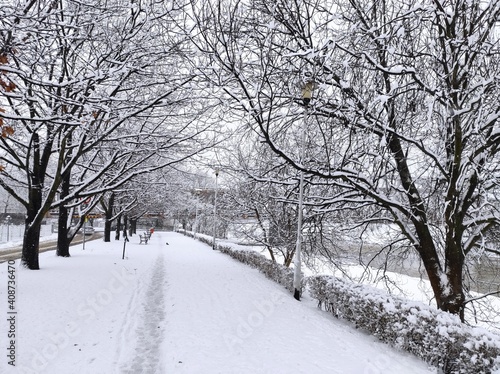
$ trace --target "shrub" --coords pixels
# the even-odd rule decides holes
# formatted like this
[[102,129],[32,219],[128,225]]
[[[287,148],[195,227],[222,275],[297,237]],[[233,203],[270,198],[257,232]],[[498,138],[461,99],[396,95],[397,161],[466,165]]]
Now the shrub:
[[481,328],[472,328],[461,323],[458,317],[424,304],[389,295],[383,291],[364,285],[355,284],[332,276],[314,276],[307,279],[311,296],[318,300],[318,305],[338,317],[354,323],[356,327],[367,331],[382,341],[413,354],[447,373],[467,374],[490,373],[494,370],[500,368],[500,341],[499,337]]
[[[221,252],[228,255],[237,260],[259,270],[268,278],[283,286],[288,290],[293,293],[294,291],[293,283],[294,273],[293,269],[288,268],[272,261],[257,252],[250,250],[237,250],[227,245],[217,243],[216,248]],[[196,239],[210,246],[213,246],[213,239],[204,235],[196,235]],[[190,237],[194,237],[194,233],[183,230],[179,230],[179,232]],[[306,280],[303,278],[301,290],[302,291]]]

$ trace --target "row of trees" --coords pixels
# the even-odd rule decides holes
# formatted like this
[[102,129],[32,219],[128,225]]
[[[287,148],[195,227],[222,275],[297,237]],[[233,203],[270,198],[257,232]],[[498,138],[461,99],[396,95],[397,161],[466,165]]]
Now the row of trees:
[[[30,269],[39,269],[38,254],[40,226],[48,210],[59,209],[58,255],[69,256],[69,244],[76,231],[68,226],[71,209],[90,198],[88,210],[99,204],[107,208],[108,219],[114,214],[112,207],[117,195],[121,193],[121,198],[142,183],[152,183],[151,178],[162,178],[162,174],[155,171],[180,163],[210,146],[213,140],[209,106],[201,107],[194,94],[195,75],[186,63],[185,40],[181,33],[176,33],[180,10],[166,2],[109,1],[105,3],[97,0],[86,2],[60,0],[56,1],[14,1],[0,8],[0,53],[1,75],[0,99],[2,134],[0,141],[0,162],[2,166],[0,185],[26,208],[26,225],[21,262]],[[122,206],[129,211],[138,200],[131,195]]]
[[[207,77],[220,91],[233,116],[243,122],[247,138],[266,144],[273,153],[267,168],[256,170],[245,165],[244,169],[254,182],[279,184],[283,189],[297,184],[297,172],[305,173],[309,190],[308,206],[313,214],[334,213],[348,218],[352,228],[384,223],[396,226],[400,233],[388,245],[401,251],[412,249],[419,257],[433,290],[437,307],[463,317],[467,302],[467,266],[469,259],[485,253],[499,254],[489,235],[499,224],[497,189],[499,178],[499,51],[498,26],[500,2],[473,2],[462,0],[405,1],[393,0],[358,1],[354,0],[250,1],[215,0],[202,4],[193,0],[191,10],[196,28],[192,42],[206,55],[203,70],[209,67],[218,74]],[[300,89],[307,78],[314,82],[315,90],[305,125]],[[306,158],[300,156],[302,130],[307,131]],[[278,192],[276,198],[294,201],[296,195]]]

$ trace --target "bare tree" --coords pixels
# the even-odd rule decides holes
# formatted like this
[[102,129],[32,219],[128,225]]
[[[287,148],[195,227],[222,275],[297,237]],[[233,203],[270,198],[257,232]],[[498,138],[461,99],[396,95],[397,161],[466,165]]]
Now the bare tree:
[[[13,129],[13,135],[0,139],[1,157],[5,170],[0,179],[0,185],[26,208],[26,227],[23,245],[22,264],[31,269],[38,269],[38,247],[41,222],[48,210],[61,206],[71,206],[77,198],[91,196],[117,188],[135,175],[157,169],[198,151],[186,146],[180,154],[172,152],[175,147],[182,148],[184,142],[196,142],[199,134],[208,128],[204,125],[190,126],[190,122],[175,120],[180,103],[187,98],[178,92],[193,81],[193,75],[179,63],[180,43],[166,30],[179,10],[162,3],[108,2],[105,7],[98,2],[61,1],[21,2],[3,6],[0,12],[0,53],[3,62],[2,79],[11,89],[0,91],[3,111],[0,115],[4,123]],[[92,169],[96,147],[106,141],[107,157],[99,169]],[[67,248],[61,248],[61,255],[68,255]],[[86,169],[86,179],[79,178]],[[167,147],[171,156],[165,156]]]
[[[275,153],[299,170],[332,185],[336,191],[324,199],[325,206],[341,206],[346,209],[369,209],[373,213],[362,223],[381,222],[395,224],[400,230],[399,242],[413,248],[419,255],[431,284],[438,308],[464,317],[464,309],[467,303],[463,281],[468,254],[480,251],[498,252],[483,239],[490,228],[498,225],[498,208],[490,198],[498,182],[498,93],[498,35],[495,31],[500,13],[500,2],[434,1],[425,4],[397,1],[341,1],[267,2],[257,0],[248,5],[227,1],[213,2],[198,12],[200,50],[209,52],[210,60],[221,72],[217,80],[223,81],[227,98],[247,114],[249,126],[255,129]],[[307,128],[309,136],[316,143],[307,162],[302,162],[291,142],[301,125],[300,94],[295,87],[305,71],[317,88],[311,104]]]

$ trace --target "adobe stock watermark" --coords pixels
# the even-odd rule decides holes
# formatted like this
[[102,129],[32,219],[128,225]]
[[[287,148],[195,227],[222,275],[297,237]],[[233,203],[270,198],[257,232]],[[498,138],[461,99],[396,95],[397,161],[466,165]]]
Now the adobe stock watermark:
[[363,374],[381,374],[386,373],[391,364],[391,361],[388,355],[384,354],[379,354],[373,362],[366,366],[363,372]]
[[242,346],[245,340],[254,334],[255,330],[262,326],[267,318],[273,315],[276,309],[277,305],[279,305],[285,297],[283,293],[273,293],[268,298],[264,298],[253,302],[254,308],[245,318],[240,317],[237,319],[238,323],[236,328],[233,334],[224,334],[223,337],[225,343],[228,348],[232,350]]
[[116,295],[122,292],[136,277],[129,272],[124,266],[120,271],[114,270],[111,272],[112,276],[109,280],[106,286],[77,306],[76,312],[79,317],[85,317],[79,324],[71,320],[62,331],[55,333],[48,334],[48,342],[39,350],[32,350],[33,356],[31,362],[25,366],[17,366],[17,373],[28,374],[36,374],[44,370],[59,354],[62,351],[70,346],[76,337],[82,333],[82,328],[81,324],[89,323],[92,319],[95,319],[99,312],[103,311],[106,307],[112,303]]

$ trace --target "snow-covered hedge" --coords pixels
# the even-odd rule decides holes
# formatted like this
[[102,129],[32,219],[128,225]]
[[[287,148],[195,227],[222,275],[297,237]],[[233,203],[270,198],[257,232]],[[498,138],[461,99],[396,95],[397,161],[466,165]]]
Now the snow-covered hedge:
[[221,252],[227,254],[233,258],[241,262],[256,268],[264,274],[268,278],[283,286],[291,292],[294,292],[293,282],[294,274],[293,270],[270,260],[266,258],[262,255],[254,251],[248,250],[235,250],[228,246],[221,246],[223,245],[217,247]]
[[[270,260],[255,251],[249,250],[236,250],[229,246],[222,243],[216,243],[216,249],[223,253],[224,253],[241,262],[256,268],[264,274],[268,278],[283,286],[291,292],[294,292],[293,281],[294,274],[293,270]],[[183,230],[177,230],[183,234],[192,237],[210,246],[213,246],[213,239],[203,235],[195,235],[191,232]],[[305,280],[302,284],[302,289],[304,288]]]
[[447,373],[473,374],[482,373],[491,373],[500,367],[500,340],[497,336],[483,329],[469,327],[461,323],[457,317],[426,305],[389,295],[381,290],[364,285],[360,285],[330,276],[313,276],[307,280],[311,295],[318,300],[320,306],[337,317],[345,319],[355,324],[358,328],[368,331],[382,341],[412,353]]
[[185,229],[179,229],[176,231],[184,235],[198,240],[212,247],[213,239],[208,237],[208,236],[200,234],[194,234],[193,232],[184,230]]

